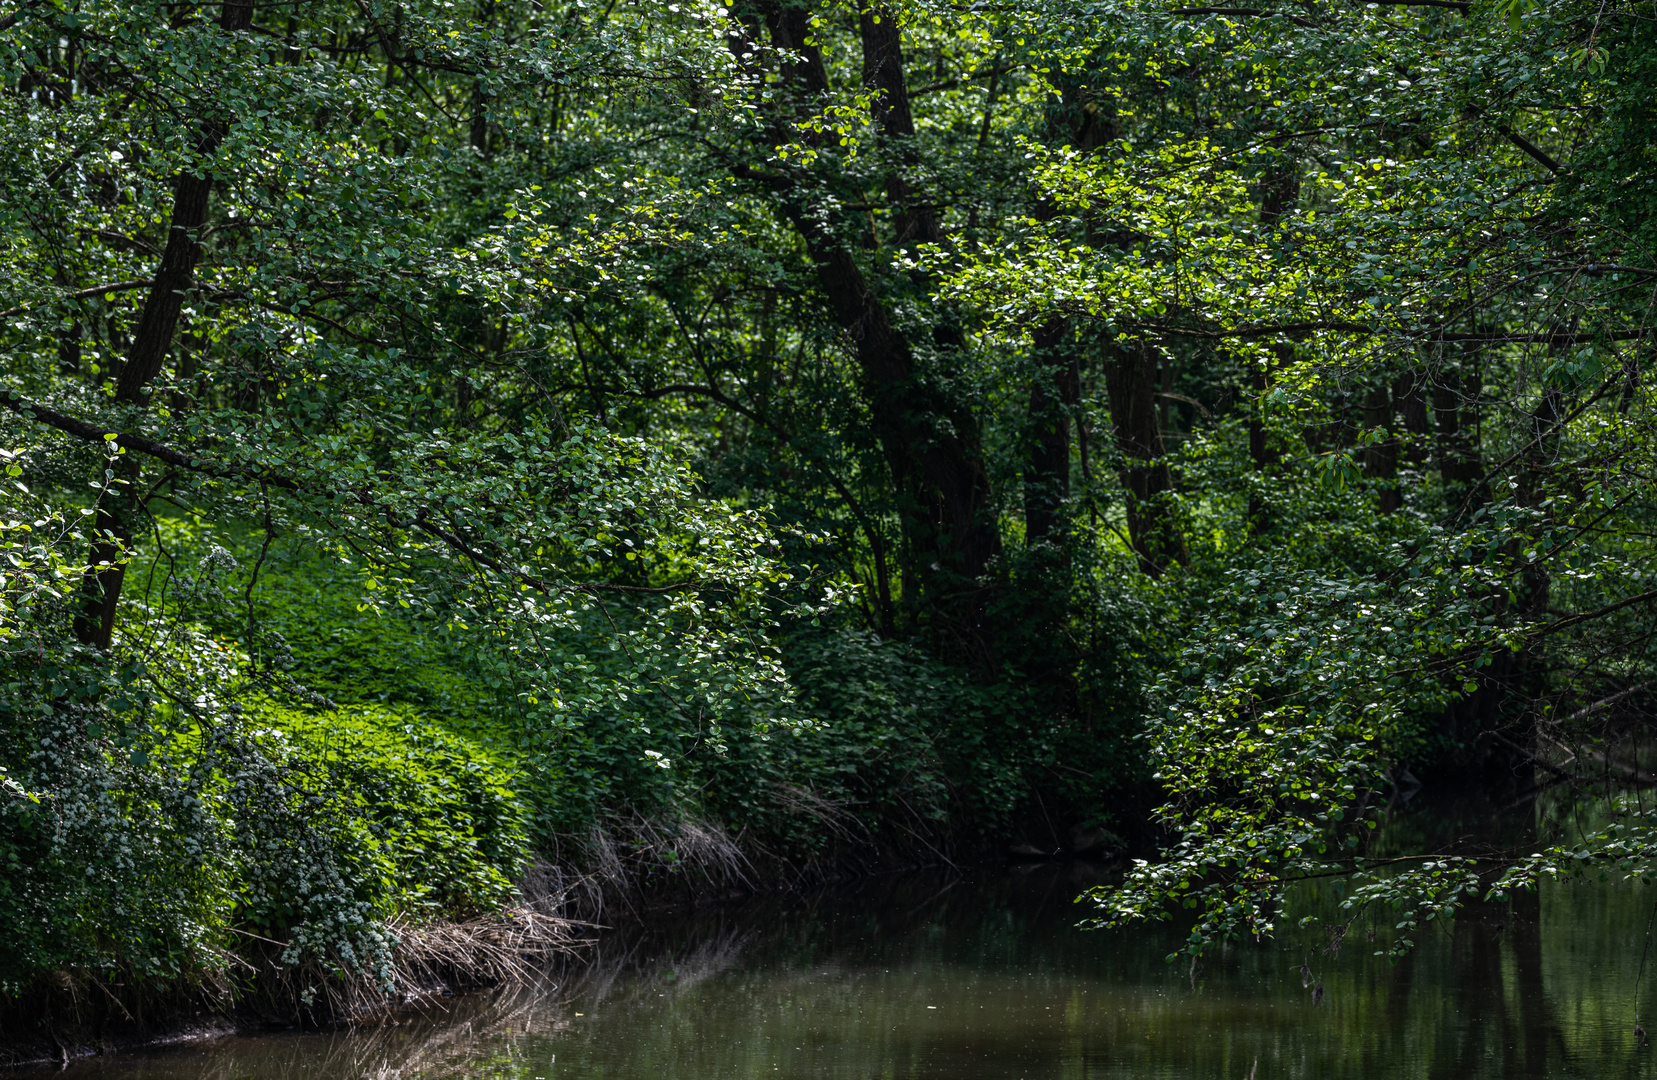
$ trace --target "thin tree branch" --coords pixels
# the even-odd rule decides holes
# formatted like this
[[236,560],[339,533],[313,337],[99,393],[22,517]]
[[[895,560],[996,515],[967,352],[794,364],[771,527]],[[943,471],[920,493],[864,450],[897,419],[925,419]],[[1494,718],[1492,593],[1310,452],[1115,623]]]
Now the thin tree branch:
[[1550,173],[1557,175],[1563,171],[1563,167],[1549,155],[1527,139],[1506,125],[1499,125],[1496,129],[1514,145],[1548,169]]
[[[111,442],[120,447],[136,451],[180,468],[198,472],[222,474],[222,470],[216,470],[208,463],[141,436],[111,431],[88,422],[53,411],[28,401],[11,390],[0,388],[0,404],[12,411],[88,442],[100,443]],[[297,491],[298,483],[283,477],[263,477],[265,481],[276,486]]]
[[40,0],[34,0],[22,5],[17,11],[0,18],[0,32],[4,32],[12,28],[26,11],[41,6]]
[[28,302],[0,311],[0,319],[22,313],[39,304],[57,300],[72,300],[88,298],[102,294],[131,291],[150,287],[153,283],[153,279],[137,279],[92,287],[75,292]]
[[1578,613],[1558,619],[1538,629],[1537,636],[1548,635],[1581,623],[1598,619],[1632,606],[1657,600],[1657,590],[1649,590],[1588,612]]
[[1315,25],[1309,20],[1285,11],[1250,8],[1208,7],[1175,8],[1169,13],[1179,15],[1217,15],[1235,17],[1266,17],[1279,16],[1289,20],[1303,27],[1310,28]]

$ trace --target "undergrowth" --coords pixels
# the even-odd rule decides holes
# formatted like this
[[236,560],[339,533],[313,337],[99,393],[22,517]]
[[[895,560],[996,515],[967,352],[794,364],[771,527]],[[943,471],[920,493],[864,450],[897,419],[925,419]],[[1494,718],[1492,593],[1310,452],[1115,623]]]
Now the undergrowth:
[[128,666],[116,671],[89,654],[76,669],[13,673],[6,690],[8,776],[37,798],[0,802],[0,900],[28,930],[0,939],[0,990],[13,997],[39,990],[50,972],[141,996],[194,981],[218,1001],[295,997],[295,1008],[394,1000],[440,970],[462,980],[466,948],[445,927],[473,927],[480,940],[535,941],[556,952],[566,917],[818,878],[883,857],[929,863],[1013,827],[1032,786],[1053,775],[1061,742],[1041,727],[1039,704],[970,681],[916,649],[822,619],[782,635],[784,662],[810,723],[773,726],[763,698],[715,718],[666,693],[630,696],[608,685],[610,659],[585,655],[581,640],[541,642],[569,674],[568,705],[553,720],[527,703],[486,646],[445,619],[377,603],[349,555],[283,539],[270,543],[177,519],[162,522],[142,564],[143,597],[121,629]]

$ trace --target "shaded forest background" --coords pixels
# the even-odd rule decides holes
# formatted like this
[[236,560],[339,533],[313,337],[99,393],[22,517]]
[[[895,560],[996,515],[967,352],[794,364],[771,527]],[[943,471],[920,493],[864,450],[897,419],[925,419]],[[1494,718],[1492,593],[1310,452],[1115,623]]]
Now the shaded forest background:
[[[0,994],[97,983],[125,1011],[181,994],[287,1000],[319,982],[394,996],[447,967],[409,952],[441,926],[510,927],[527,912],[584,910],[1019,851],[1143,857],[1096,901],[1109,925],[1194,910],[1190,948],[1273,930],[1295,881],[1335,875],[1350,883],[1349,909],[1396,908],[1401,950],[1416,924],[1553,874],[1643,872],[1657,845],[1647,830],[1655,402],[1643,376],[1657,291],[1657,10],[1631,3],[1437,0],[1175,8],[1139,2],[991,4],[265,2],[208,4],[26,2],[0,15],[3,221],[0,552]],[[1425,852],[1376,867],[1367,837],[1398,792],[1421,785],[1595,793],[1594,825],[1541,850],[1475,865]]]

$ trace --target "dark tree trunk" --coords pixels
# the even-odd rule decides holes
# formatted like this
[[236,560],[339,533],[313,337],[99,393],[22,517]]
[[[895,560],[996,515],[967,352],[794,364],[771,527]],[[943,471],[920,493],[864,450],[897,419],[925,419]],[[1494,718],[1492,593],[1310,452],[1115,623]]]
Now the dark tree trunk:
[[1055,317],[1034,331],[1032,355],[1034,369],[1031,376],[1027,417],[1027,447],[1023,489],[1027,547],[1053,540],[1064,547],[1064,507],[1070,495],[1070,411],[1079,401],[1079,374],[1074,351],[1066,347],[1071,332],[1067,320]]
[[1118,444],[1124,461],[1122,473],[1130,541],[1146,573],[1158,577],[1172,562],[1184,562],[1185,554],[1182,538],[1176,532],[1165,495],[1172,489],[1172,476],[1165,461],[1155,402],[1158,363],[1155,349],[1149,342],[1135,341],[1115,346],[1105,368],[1105,382]]
[[1474,367],[1473,371],[1450,369],[1438,373],[1433,382],[1433,411],[1436,424],[1436,452],[1440,476],[1451,504],[1452,514],[1459,518],[1468,515],[1485,501],[1483,482],[1485,468],[1477,438],[1479,400],[1482,390],[1482,380]]
[[877,95],[872,108],[873,117],[892,164],[886,175],[887,195],[895,211],[890,246],[901,248],[916,243],[936,243],[940,239],[936,209],[911,183],[905,173],[917,163],[913,140],[915,132],[904,70],[900,27],[890,8],[880,4],[860,11],[859,28],[863,51],[862,84]]
[[[1546,694],[1546,638],[1537,638],[1516,651],[1497,648],[1486,666],[1470,676],[1477,689],[1447,708],[1440,723],[1451,744],[1460,746],[1459,765],[1478,768],[1487,782],[1531,784],[1535,765],[1518,748],[1535,746],[1536,702]],[[1448,445],[1452,452],[1442,454],[1440,466],[1452,499],[1451,514],[1464,514],[1484,498],[1482,460],[1464,420],[1477,401],[1477,379],[1441,377],[1434,393],[1441,448]],[[1558,389],[1545,387],[1531,414],[1530,440],[1521,454],[1517,504],[1540,511],[1547,497],[1546,484],[1556,456],[1564,406]],[[1487,599],[1492,614],[1526,623],[1546,618],[1551,583],[1546,567],[1524,557],[1525,544],[1516,538],[1504,549],[1515,570],[1512,596],[1501,589]]]
[[1401,492],[1397,482],[1397,472],[1399,460],[1399,445],[1395,429],[1393,396],[1390,386],[1379,386],[1372,389],[1366,397],[1364,405],[1364,422],[1366,429],[1382,429],[1387,433],[1381,440],[1364,447],[1363,460],[1365,474],[1370,478],[1385,481],[1378,498],[1378,510],[1383,514],[1391,514],[1402,506]]
[[[1563,394],[1552,385],[1545,387],[1531,417],[1531,439],[1524,456],[1524,466],[1518,495],[1520,504],[1547,514],[1543,509],[1547,496],[1547,483],[1559,453],[1558,444],[1564,418]],[[1524,559],[1522,551],[1516,549],[1513,554],[1520,567],[1520,586],[1517,601],[1519,615],[1529,621],[1546,616],[1551,584],[1548,572],[1543,562]],[[1539,642],[1526,650],[1526,657],[1542,647]]]
[[[993,661],[992,636],[985,622],[982,578],[1000,549],[977,418],[969,404],[955,399],[920,370],[913,344],[893,326],[883,284],[864,272],[842,236],[809,204],[803,187],[773,176],[767,180],[785,218],[800,232],[816,270],[817,284],[854,351],[875,434],[893,478],[904,537],[905,607],[934,615],[961,660],[985,667]],[[886,182],[898,237],[909,243],[937,241],[936,212],[903,176],[913,134],[897,21],[883,7],[860,15],[866,84],[880,91],[876,119],[892,162]],[[754,32],[763,24],[772,45],[795,55],[781,71],[805,110],[829,85],[818,46],[807,43],[811,13],[804,8],[765,1],[743,22]],[[961,345],[960,331],[945,321],[936,326],[930,346],[938,352],[934,362],[948,363]],[[774,137],[790,118],[776,117]]]
[[[1032,359],[1024,443],[1023,492],[1027,548],[1050,541],[1058,542],[1066,568],[1069,554],[1064,543],[1064,507],[1070,495],[1071,416],[1080,402],[1080,356],[1069,319],[1055,315],[1033,330]],[[1081,86],[1069,85],[1049,108],[1047,125],[1049,137],[1085,151],[1097,150],[1116,138],[1114,100],[1107,98],[1095,100]],[[1033,216],[1042,221],[1050,220],[1058,211],[1038,189],[1032,192]],[[1085,473],[1085,430],[1078,427],[1083,443]]]
[[1394,382],[1393,394],[1396,410],[1406,436],[1401,447],[1400,460],[1406,466],[1419,469],[1424,463],[1427,444],[1433,429],[1427,401],[1419,373],[1413,370],[1402,373]]
[[[1260,190],[1260,221],[1266,231],[1275,230],[1284,215],[1291,211],[1298,202],[1300,185],[1297,164],[1291,159],[1283,159],[1262,176]],[[1280,456],[1269,443],[1265,421],[1266,393],[1270,385],[1270,371],[1256,370],[1251,372],[1249,383],[1255,395],[1247,424],[1250,460],[1254,473],[1267,474],[1278,466]],[[1250,497],[1247,512],[1250,533],[1264,533],[1271,528],[1270,512],[1257,489]],[[1275,357],[1274,367],[1288,364],[1293,358],[1293,346],[1283,344],[1272,347]]]
[[[162,371],[173,344],[181,311],[202,251],[196,239],[206,220],[213,178],[209,171],[199,175],[183,173],[174,180],[174,199],[166,244],[116,384],[116,401],[129,405],[143,404],[149,383]],[[140,472],[136,459],[129,456],[120,467],[122,487],[100,502],[95,521],[95,540],[83,586],[85,597],[73,627],[77,637],[84,644],[109,649],[124,577],[124,560],[142,510],[137,497]],[[213,118],[202,122],[197,151],[205,158],[213,158],[226,132],[227,119]],[[230,33],[251,27],[252,4],[226,2],[221,8],[220,29]]]

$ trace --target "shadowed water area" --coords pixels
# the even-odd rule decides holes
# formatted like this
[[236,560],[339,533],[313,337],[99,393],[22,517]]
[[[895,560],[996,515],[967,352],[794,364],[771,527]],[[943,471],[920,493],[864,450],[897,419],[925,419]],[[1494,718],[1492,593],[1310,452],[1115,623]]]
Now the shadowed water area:
[[1275,944],[1235,946],[1197,966],[1165,963],[1179,931],[1103,932],[1077,930],[1076,894],[1108,871],[1077,863],[988,870],[962,876],[910,875],[873,879],[856,888],[714,908],[642,932],[605,934],[590,966],[534,993],[450,999],[446,1014],[379,1029],[237,1037],[71,1066],[69,1074],[89,1078],[221,1078],[498,1077],[531,1080],[724,1080],[737,1077],[1024,1079],[1083,1077],[1657,1077],[1656,1054],[1632,1035],[1635,986],[1655,890],[1628,885],[1553,884],[1510,905],[1481,907],[1446,926],[1423,927],[1416,950],[1397,964],[1375,955],[1367,923],[1355,924],[1336,956],[1323,953],[1327,932],[1287,933]]

